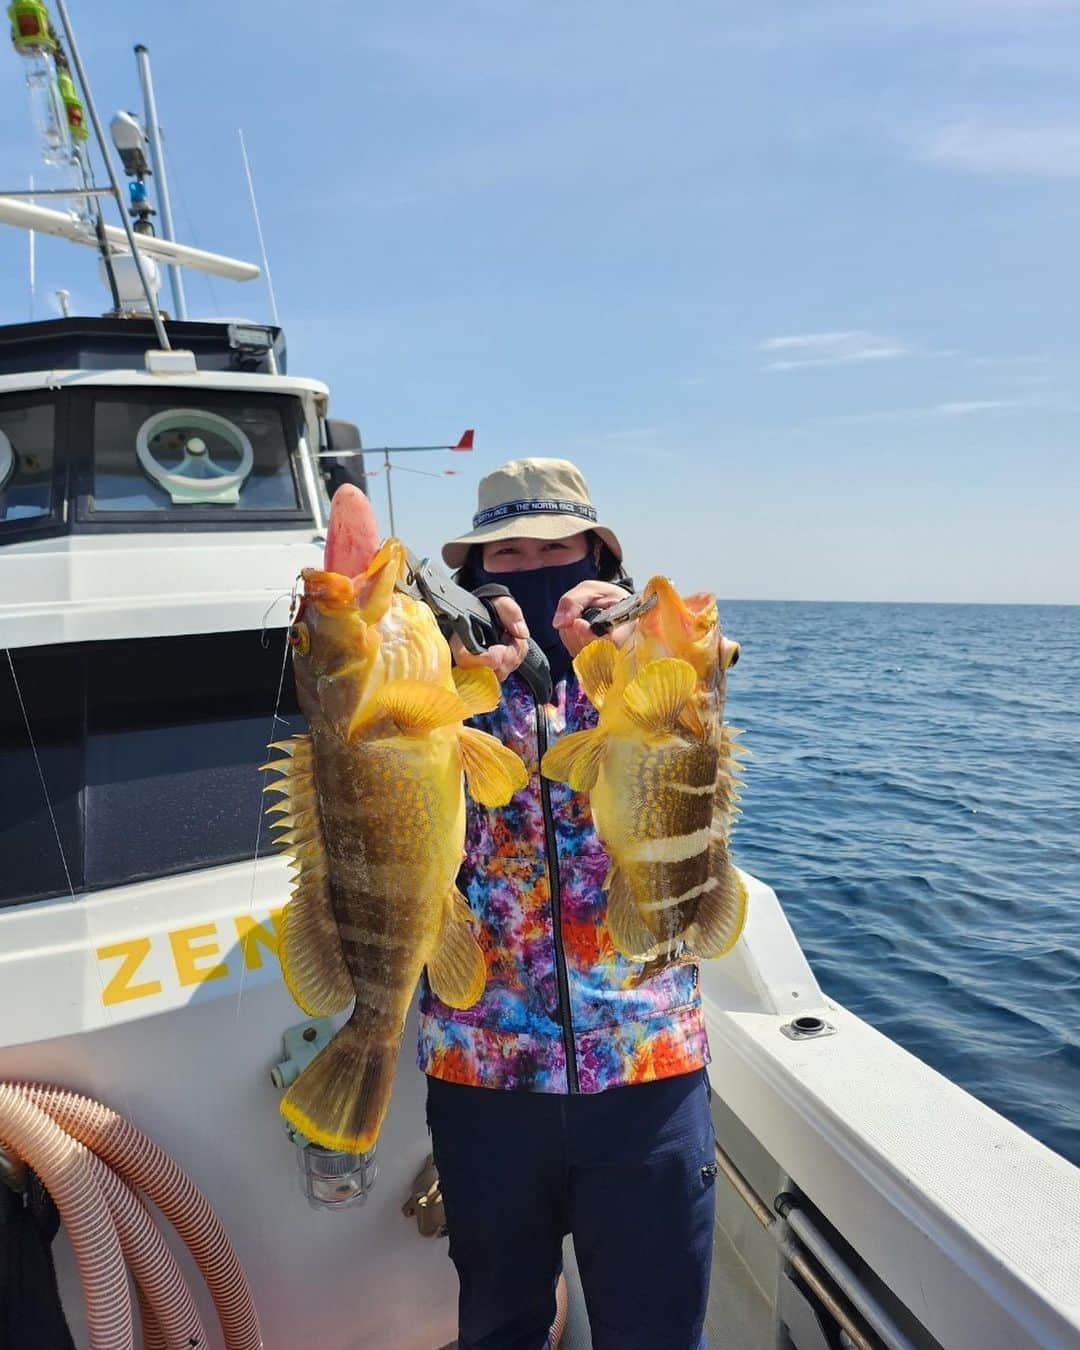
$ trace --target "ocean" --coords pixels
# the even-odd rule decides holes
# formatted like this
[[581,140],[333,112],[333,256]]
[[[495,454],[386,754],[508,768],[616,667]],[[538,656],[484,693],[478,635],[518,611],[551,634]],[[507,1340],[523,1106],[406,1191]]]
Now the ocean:
[[1080,1160],[1080,607],[726,601],[720,604],[724,632],[742,643],[741,661],[729,675],[727,713],[752,751],[734,846],[735,861],[775,889],[825,992],[1074,1163]]

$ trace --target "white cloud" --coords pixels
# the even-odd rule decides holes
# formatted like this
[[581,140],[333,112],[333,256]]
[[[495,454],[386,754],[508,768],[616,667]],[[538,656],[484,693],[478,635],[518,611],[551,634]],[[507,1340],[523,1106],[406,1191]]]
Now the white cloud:
[[1080,122],[1035,126],[994,125],[977,121],[967,121],[946,126],[929,135],[916,148],[916,158],[936,166],[981,175],[1038,177],[1061,180],[1080,177]]
[[898,358],[909,354],[909,349],[891,339],[861,330],[849,330],[837,332],[813,333],[768,338],[759,344],[758,350],[763,353],[787,353],[783,357],[766,362],[762,369],[769,371],[783,371],[828,365]]
[[980,400],[959,401],[940,403],[927,410],[927,415],[941,417],[950,417],[965,416],[985,412],[1032,406],[1032,399],[986,399]]
[[835,415],[822,420],[835,424],[856,424],[907,419],[940,418],[955,418],[1022,408],[1028,409],[1042,405],[1040,399],[1027,397],[1023,398],[999,398],[947,401],[924,407],[886,408],[857,413]]

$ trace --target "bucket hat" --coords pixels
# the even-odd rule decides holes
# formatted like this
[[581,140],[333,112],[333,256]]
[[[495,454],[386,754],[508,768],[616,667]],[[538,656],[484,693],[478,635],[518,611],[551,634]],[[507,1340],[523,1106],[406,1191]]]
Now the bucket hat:
[[592,529],[621,561],[622,550],[614,531],[600,523],[584,477],[578,468],[567,460],[551,458],[522,458],[503,464],[480,480],[478,492],[478,507],[471,531],[444,544],[441,555],[450,568],[463,566],[471,546],[516,537],[558,540]]

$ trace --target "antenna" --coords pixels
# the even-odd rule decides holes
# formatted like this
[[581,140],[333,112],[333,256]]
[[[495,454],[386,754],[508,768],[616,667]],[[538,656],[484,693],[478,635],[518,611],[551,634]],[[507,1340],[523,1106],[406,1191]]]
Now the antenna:
[[456,444],[384,447],[377,447],[354,451],[322,451],[318,458],[340,458],[355,457],[365,454],[380,453],[384,455],[384,470],[368,471],[369,477],[378,472],[385,472],[390,530],[392,535],[396,533],[395,527],[391,480],[392,472],[396,469],[437,477],[454,475],[457,470],[447,470],[442,474],[429,474],[425,471],[392,465],[390,454],[426,452],[444,450],[455,452],[471,452],[474,448],[474,429],[466,429]]
[[277,306],[268,257],[263,235],[252,176],[242,129],[238,129],[238,134],[260,251],[263,269],[266,279],[269,296],[272,320],[275,326],[280,326]]
[[[141,236],[140,249],[145,256],[238,281],[252,280],[259,276],[259,269],[256,265],[152,236]],[[97,247],[98,239],[88,236],[78,220],[68,213],[28,204],[24,197],[8,193],[0,195],[0,223],[7,224],[65,238],[73,242]],[[125,245],[125,232],[116,226],[103,226],[103,239],[114,247]],[[99,190],[111,195],[108,189]]]
[[[33,321],[35,314],[36,282],[36,234],[34,230],[29,230],[28,268],[30,321]],[[34,174],[29,174],[29,188],[32,194],[34,188]],[[31,196],[31,205],[34,200]]]
[[[171,241],[175,240],[172,212],[150,65],[149,50],[139,43],[134,49],[143,94],[145,114],[144,121],[149,142],[152,169],[157,182],[157,195],[164,237]],[[181,269],[177,264],[169,264],[170,288],[176,317],[181,320],[187,319],[187,309]]]

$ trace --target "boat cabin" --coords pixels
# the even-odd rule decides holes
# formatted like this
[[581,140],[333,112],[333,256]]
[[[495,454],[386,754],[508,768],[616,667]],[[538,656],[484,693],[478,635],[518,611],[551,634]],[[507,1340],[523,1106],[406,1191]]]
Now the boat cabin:
[[253,857],[260,817],[259,765],[275,715],[284,735],[297,714],[291,667],[271,633],[287,623],[290,592],[301,565],[318,564],[330,493],[339,481],[364,482],[356,427],[327,419],[327,387],[287,375],[284,335],[279,328],[237,323],[169,322],[170,358],[191,354],[187,369],[153,370],[154,329],[149,319],[73,318],[0,328],[0,647],[0,798],[0,905],[95,890]]

